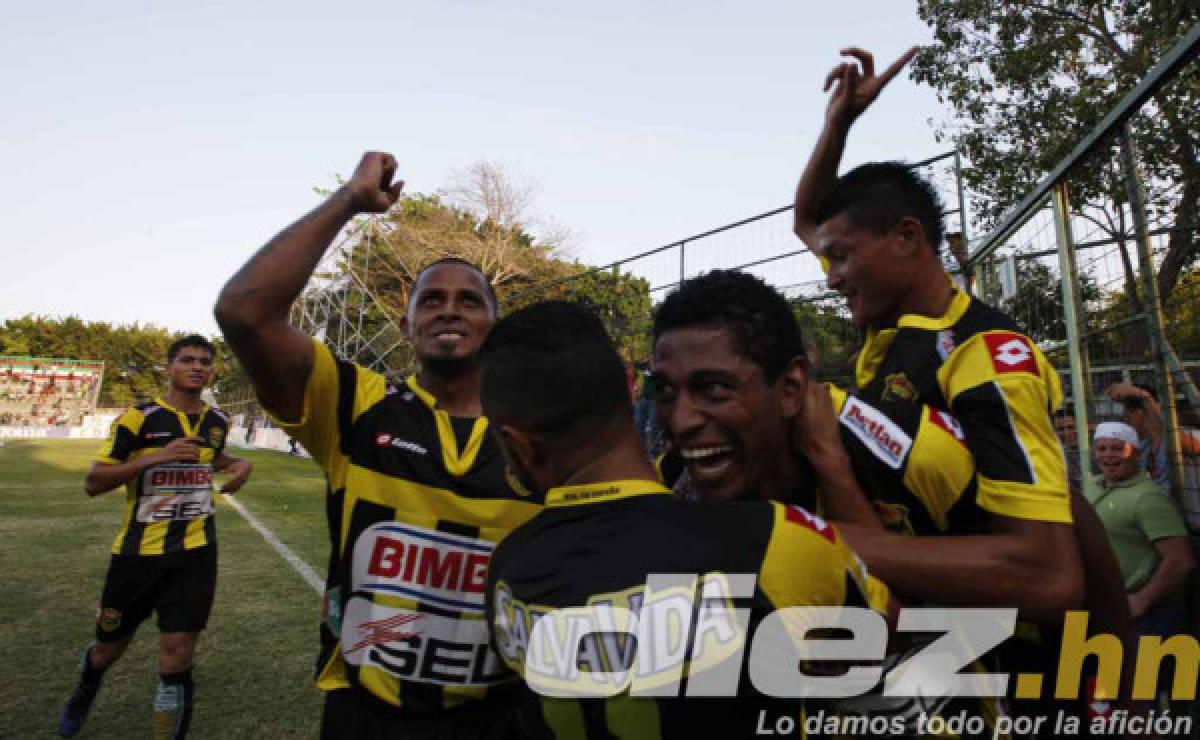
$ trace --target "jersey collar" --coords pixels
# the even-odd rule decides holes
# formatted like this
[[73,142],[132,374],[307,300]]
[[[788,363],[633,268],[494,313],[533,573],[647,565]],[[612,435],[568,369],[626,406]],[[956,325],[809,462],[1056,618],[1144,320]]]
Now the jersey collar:
[[900,317],[897,323],[897,328],[911,327],[932,330],[939,330],[949,328],[959,321],[970,305],[970,296],[964,292],[955,287],[952,299],[947,309],[941,316],[931,317],[914,314],[907,314]]
[[648,480],[618,480],[551,488],[547,493],[545,499],[545,507],[557,507],[577,505],[603,503],[643,495],[668,494],[669,490],[659,482]]
[[188,414],[166,402],[164,398],[160,397],[155,397],[154,402],[160,406],[176,414],[181,424],[186,436],[191,437],[198,436],[197,433],[202,422],[206,414],[210,408],[207,403],[202,401],[202,409],[197,413],[195,425],[192,424]]
[[429,392],[420,386],[415,373],[406,378],[406,385],[412,393],[424,403],[434,415],[445,468],[451,475],[462,476],[471,469],[483,444],[488,424],[486,417],[477,417],[463,449],[459,450],[457,440],[449,414],[445,410],[437,408],[436,398]]
[[856,384],[860,387],[867,385],[874,376],[878,367],[883,360],[899,328],[913,328],[938,331],[952,327],[960,320],[970,306],[971,296],[955,287],[952,299],[946,311],[941,316],[931,317],[914,314],[905,314],[898,319],[896,327],[882,328],[868,327],[866,338],[855,366]]

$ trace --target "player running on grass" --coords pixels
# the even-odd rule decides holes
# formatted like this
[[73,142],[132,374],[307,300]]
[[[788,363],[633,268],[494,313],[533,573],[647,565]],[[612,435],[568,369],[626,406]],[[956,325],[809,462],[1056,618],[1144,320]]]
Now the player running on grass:
[[158,663],[160,678],[154,702],[154,733],[156,738],[184,738],[189,727],[194,699],[192,668],[198,637],[207,624],[215,592],[217,561],[212,475],[215,470],[233,475],[220,491],[233,494],[244,485],[252,470],[250,461],[224,453],[229,422],[225,414],[202,401],[201,394],[213,378],[214,346],[204,338],[194,334],[173,342],[167,353],[168,390],[164,395],[126,410],[112,425],[111,433],[84,481],[88,496],[100,495],[126,484],[127,494],[122,528],[114,542],[96,620],[95,641],[84,651],[78,683],[61,712],[58,731],[65,738],[80,732],[107,669],[123,655],[140,623],[156,611],[160,633]]

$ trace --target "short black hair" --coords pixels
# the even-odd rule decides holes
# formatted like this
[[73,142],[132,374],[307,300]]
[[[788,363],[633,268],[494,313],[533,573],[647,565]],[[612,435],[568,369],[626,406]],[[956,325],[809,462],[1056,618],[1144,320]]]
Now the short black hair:
[[726,328],[730,331],[736,348],[759,366],[768,382],[777,380],[794,357],[805,357],[804,341],[792,308],[785,297],[758,277],[738,270],[714,270],[703,275],[686,280],[655,309],[652,332],[655,344],[664,333],[672,330],[692,328]]
[[877,234],[884,234],[905,217],[915,217],[922,225],[928,243],[935,253],[939,252],[943,237],[942,215],[944,208],[940,198],[930,182],[916,172],[912,166],[902,162],[890,161],[863,164],[840,176],[818,204],[815,223],[823,224],[843,212],[854,225]]
[[632,430],[632,405],[623,362],[598,316],[585,305],[563,301],[545,301],[529,305],[500,320],[490,332],[481,349],[481,395],[484,413],[496,427],[507,423],[530,432],[553,434],[557,444],[577,446],[589,443],[598,431],[620,417],[628,419]]
[[206,338],[197,334],[191,334],[183,337],[173,342],[169,347],[167,353],[167,363],[170,364],[176,357],[183,348],[199,348],[206,349],[209,353],[211,357],[215,358],[216,353],[214,345]]
[[499,313],[499,301],[489,277],[480,267],[465,259],[451,256],[438,259],[422,267],[412,281],[413,292],[409,298],[410,303],[415,293],[415,289],[424,273],[435,267],[450,264],[464,266],[478,273],[483,279],[487,296],[491,304],[493,317],[497,317]]

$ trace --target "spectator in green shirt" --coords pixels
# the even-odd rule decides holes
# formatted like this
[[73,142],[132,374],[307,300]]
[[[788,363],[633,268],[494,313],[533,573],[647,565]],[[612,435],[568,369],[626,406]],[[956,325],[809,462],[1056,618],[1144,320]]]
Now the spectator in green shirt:
[[1174,503],[1143,470],[1137,448],[1138,434],[1130,425],[1119,422],[1106,422],[1098,425],[1094,440],[1094,453],[1101,472],[1089,479],[1085,493],[1104,526],[1119,564],[1137,631],[1143,635],[1172,635],[1184,631],[1185,622],[1181,591],[1196,563],[1182,518]]

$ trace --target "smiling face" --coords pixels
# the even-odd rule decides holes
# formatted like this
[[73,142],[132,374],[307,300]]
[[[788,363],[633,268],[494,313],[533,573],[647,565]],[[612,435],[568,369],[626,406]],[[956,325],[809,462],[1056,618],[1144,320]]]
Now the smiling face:
[[900,302],[908,289],[906,266],[893,246],[894,234],[878,235],[870,230],[855,225],[843,211],[818,226],[819,255],[827,260],[827,280],[829,287],[843,296],[856,326],[862,328],[871,325],[890,326],[902,313]]
[[783,378],[768,384],[761,368],[738,349],[728,328],[696,328],[667,330],[657,340],[653,357],[657,418],[681,456],[693,484],[709,499],[766,498],[787,492],[767,490],[776,476],[771,472],[787,455],[788,404],[783,397]]
[[169,385],[172,389],[192,393],[198,393],[208,386],[213,377],[213,357],[210,351],[202,347],[182,347],[166,367]]
[[1105,479],[1109,484],[1126,480],[1140,471],[1140,461],[1136,451],[1133,446],[1122,440],[1109,438],[1099,438],[1094,441],[1094,455],[1101,472]]
[[495,319],[495,307],[491,302],[485,278],[476,269],[456,263],[447,263],[430,267],[421,274],[410,299],[406,326],[418,357],[423,365],[465,363],[475,358]]

